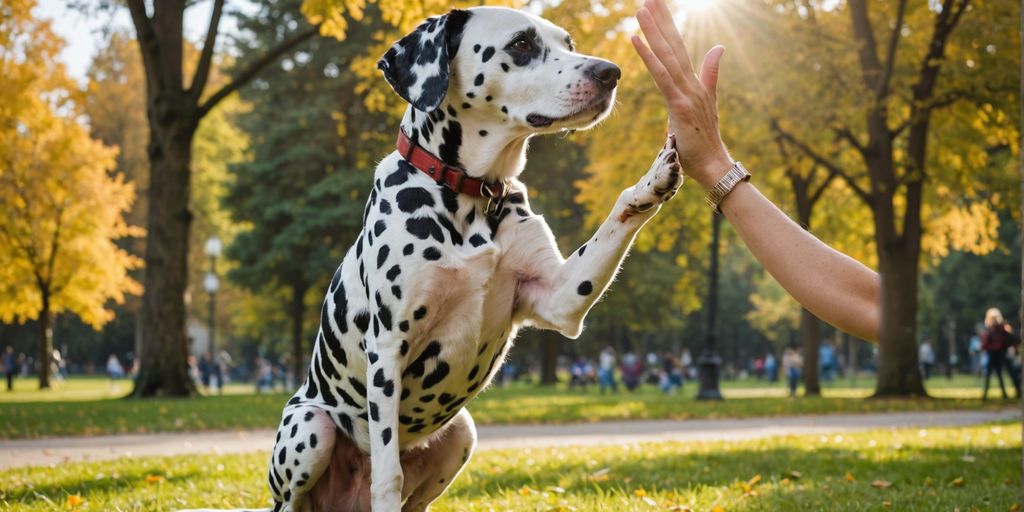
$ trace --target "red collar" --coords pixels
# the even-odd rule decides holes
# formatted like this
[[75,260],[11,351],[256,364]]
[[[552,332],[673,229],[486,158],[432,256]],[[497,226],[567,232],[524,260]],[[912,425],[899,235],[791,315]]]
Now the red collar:
[[400,155],[414,167],[435,181],[458,193],[462,193],[475,197],[485,197],[491,199],[488,204],[488,210],[500,208],[500,204],[505,197],[508,191],[504,183],[500,182],[486,182],[482,179],[471,177],[461,168],[449,166],[437,157],[413,142],[400,127],[396,146]]

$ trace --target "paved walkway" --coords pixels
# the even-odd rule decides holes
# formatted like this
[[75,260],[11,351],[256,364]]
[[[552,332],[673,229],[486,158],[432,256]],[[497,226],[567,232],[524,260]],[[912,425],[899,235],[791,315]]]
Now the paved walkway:
[[[995,421],[1015,420],[1021,417],[1020,409],[1008,409],[1000,411],[969,411],[909,412],[878,414],[855,414],[716,420],[689,420],[623,421],[559,425],[479,426],[479,449],[517,448],[574,445],[615,444],[654,441],[697,441],[750,439],[784,435],[840,433],[894,427],[928,427],[963,426]],[[28,466],[134,457],[191,454],[222,454],[270,450],[276,432],[271,430],[252,431],[149,434],[19,440],[0,442],[0,469]]]

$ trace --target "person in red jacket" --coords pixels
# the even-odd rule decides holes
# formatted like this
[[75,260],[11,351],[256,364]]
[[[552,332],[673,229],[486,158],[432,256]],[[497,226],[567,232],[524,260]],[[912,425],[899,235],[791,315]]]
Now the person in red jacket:
[[[1013,332],[1012,327],[1006,323],[1000,310],[996,308],[991,308],[986,311],[985,322],[985,330],[981,333],[982,348],[987,354],[988,363],[986,367],[982,399],[986,401],[991,376],[994,371],[998,379],[1003,398],[1008,398],[1003,377],[1003,369],[1007,362],[1006,355],[1009,348],[1017,344],[1017,339]],[[1021,391],[1017,389],[1018,395]]]

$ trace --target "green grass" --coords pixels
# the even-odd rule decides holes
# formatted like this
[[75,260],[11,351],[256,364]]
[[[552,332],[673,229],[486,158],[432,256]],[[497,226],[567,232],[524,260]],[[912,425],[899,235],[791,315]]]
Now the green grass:
[[[831,436],[790,436],[738,442],[661,443],[478,452],[445,496],[435,504],[434,511],[650,511],[657,510],[796,511],[838,510],[843,511],[1009,511],[1019,494],[1021,425],[1006,423],[960,428],[883,430]],[[267,452],[246,455],[128,459],[111,462],[70,464],[51,468],[24,468],[0,472],[0,508],[11,512],[83,510],[163,511],[181,507],[265,507],[270,496],[264,482]],[[68,505],[70,496],[84,500],[76,508]]]
[[[698,402],[692,398],[696,388],[691,384],[675,396],[667,396],[649,386],[636,393],[600,394],[593,388],[585,392],[567,390],[562,386],[546,388],[522,384],[492,388],[470,403],[469,408],[478,424],[594,422],[603,420],[644,419],[732,418],[813,414],[965,409],[998,409],[1015,403],[997,400],[981,403],[975,382],[969,377],[952,380],[932,379],[930,389],[937,399],[911,400],[862,400],[871,393],[870,382],[863,380],[860,386],[850,386],[845,382],[825,389],[825,397],[792,399],[786,397],[781,385],[770,387],[752,382],[725,383],[722,390],[727,399],[722,402]],[[0,393],[0,439],[25,438],[70,435],[275,428],[288,395],[230,394],[192,399],[119,400],[97,399],[95,393],[109,393],[109,380],[86,379],[71,381],[51,395],[36,391],[20,391],[10,394]],[[229,391],[245,390],[240,386]]]

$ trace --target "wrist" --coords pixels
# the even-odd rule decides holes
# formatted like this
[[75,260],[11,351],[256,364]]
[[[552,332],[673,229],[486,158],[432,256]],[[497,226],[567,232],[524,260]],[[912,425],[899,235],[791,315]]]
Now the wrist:
[[728,173],[735,163],[726,153],[700,164],[694,173],[687,173],[694,178],[702,187],[706,191],[713,187]]

